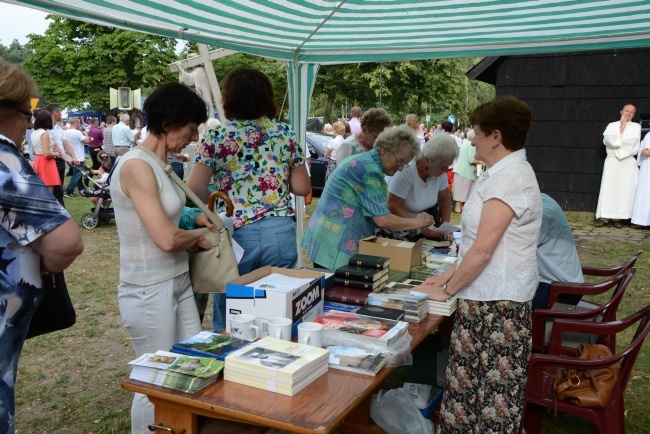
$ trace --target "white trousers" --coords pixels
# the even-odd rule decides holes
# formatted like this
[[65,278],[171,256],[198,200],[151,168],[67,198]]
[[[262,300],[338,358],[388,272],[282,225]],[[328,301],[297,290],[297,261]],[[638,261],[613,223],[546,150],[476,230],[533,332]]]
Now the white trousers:
[[[121,282],[118,287],[118,302],[122,320],[130,336],[137,356],[147,353],[154,353],[158,350],[169,351],[174,343],[198,334],[201,330],[201,326],[188,272],[186,272],[167,281],[149,286],[139,286]],[[146,425],[154,423],[154,409],[146,395],[136,393],[133,402],[131,412],[131,434],[151,434]]]

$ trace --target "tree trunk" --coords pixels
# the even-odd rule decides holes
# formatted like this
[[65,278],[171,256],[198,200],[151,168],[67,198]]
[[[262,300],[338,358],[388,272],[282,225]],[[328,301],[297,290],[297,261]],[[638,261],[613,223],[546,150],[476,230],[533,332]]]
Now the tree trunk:
[[324,121],[323,119],[324,124],[331,123],[330,120],[331,113],[334,101],[336,96],[336,92],[332,90],[332,93],[328,94],[327,97],[327,101],[326,106],[324,112]]

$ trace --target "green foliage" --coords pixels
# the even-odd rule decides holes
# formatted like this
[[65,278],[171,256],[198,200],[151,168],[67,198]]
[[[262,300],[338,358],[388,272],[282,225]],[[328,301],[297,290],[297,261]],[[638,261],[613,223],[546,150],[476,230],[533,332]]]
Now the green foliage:
[[4,45],[0,43],[0,57],[6,60],[11,63],[22,64],[24,60],[28,57],[29,53],[26,47],[21,45],[17,39],[14,39],[8,46],[4,46]]
[[26,49],[33,51],[23,64],[39,84],[41,100],[57,102],[65,107],[78,108],[86,102],[105,113],[109,111],[109,88],[123,86],[147,89],[178,79],[169,71],[168,64],[176,61],[175,40],[167,38],[95,25],[55,16],[49,15],[51,22],[44,35],[31,35]]

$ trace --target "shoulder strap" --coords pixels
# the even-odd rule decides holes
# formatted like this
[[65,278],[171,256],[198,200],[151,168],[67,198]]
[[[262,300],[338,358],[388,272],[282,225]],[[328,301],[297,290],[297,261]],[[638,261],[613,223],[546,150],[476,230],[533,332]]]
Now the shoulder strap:
[[152,151],[144,146],[139,145],[136,149],[140,150],[153,159],[164,171],[171,179],[174,182],[183,190],[186,195],[208,218],[215,226],[218,231],[221,232],[225,229],[221,221],[196,195],[173,171],[170,164],[166,164]]

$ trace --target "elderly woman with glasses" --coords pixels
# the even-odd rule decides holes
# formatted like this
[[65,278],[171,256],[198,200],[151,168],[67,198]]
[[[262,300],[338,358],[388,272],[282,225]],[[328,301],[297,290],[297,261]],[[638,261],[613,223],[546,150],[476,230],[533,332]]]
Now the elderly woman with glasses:
[[[451,200],[446,173],[449,167],[458,155],[458,147],[452,136],[444,134],[439,134],[424,144],[421,155],[411,164],[391,178],[388,188],[387,206],[391,213],[401,217],[412,218],[423,212],[435,215],[434,207],[438,204],[440,217],[442,222],[449,222],[451,218]],[[425,228],[420,231],[412,230],[395,231],[380,228],[375,232],[380,237],[408,240],[424,237],[437,240],[449,239],[448,235],[435,228]]]
[[351,157],[342,162],[331,175],[319,200],[317,208],[309,222],[301,244],[307,249],[308,255],[316,267],[334,269],[347,264],[350,257],[357,253],[360,239],[373,235],[377,226],[393,230],[404,230],[425,228],[433,224],[433,216],[423,213],[415,217],[402,217],[391,213],[386,204],[387,187],[384,177],[394,175],[405,167],[420,151],[420,146],[416,137],[408,127],[402,126],[386,130],[378,135],[372,150]]
[[32,317],[44,294],[41,275],[45,273],[58,273],[67,268],[84,249],[79,228],[68,212],[56,200],[18,149],[25,136],[26,130],[33,127],[30,101],[36,94],[36,84],[23,68],[0,59],[0,205],[0,259],[2,263],[2,271],[0,279],[0,433],[11,433],[15,432],[15,411],[14,390],[19,356],[27,335]]

